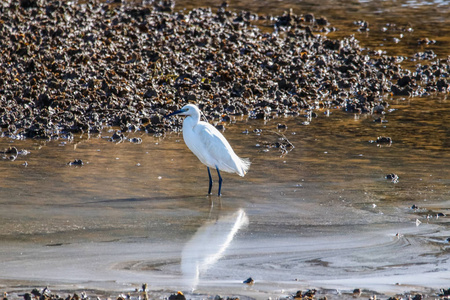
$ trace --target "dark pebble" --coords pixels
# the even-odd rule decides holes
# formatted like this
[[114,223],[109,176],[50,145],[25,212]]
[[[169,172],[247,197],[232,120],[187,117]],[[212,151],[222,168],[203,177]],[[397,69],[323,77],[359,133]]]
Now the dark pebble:
[[381,144],[390,144],[392,143],[392,139],[389,137],[385,137],[381,136],[377,138],[376,143]]
[[362,292],[361,289],[357,288],[353,290],[353,296],[357,297],[361,295]]
[[76,159],[73,161],[68,163],[68,165],[75,166],[82,166],[84,164],[82,160],[80,159]]
[[416,296],[415,294],[413,298],[412,296],[412,300],[422,300],[423,299],[423,295],[421,294],[416,294]]
[[315,289],[310,289],[312,290],[307,290],[303,295],[303,297],[305,297],[309,299],[313,299],[317,292],[317,290]]
[[373,122],[378,123],[388,123],[388,120],[385,120],[384,117],[379,117],[373,120],[375,121]]
[[140,138],[132,138],[131,137],[130,142],[137,144],[141,144],[142,143],[142,139]]
[[397,183],[399,178],[398,175],[397,175],[393,173],[389,174],[388,174],[384,177],[389,180],[390,180],[394,183]]
[[298,290],[294,296],[292,297],[295,299],[303,299],[303,297],[302,290]]
[[330,24],[327,19],[327,18],[323,16],[321,17],[317,19],[316,18],[317,25],[322,26],[328,26]]
[[169,300],[185,300],[186,298],[182,292],[177,292],[177,294],[173,294],[169,296]]
[[225,126],[221,124],[219,124],[215,126],[217,130],[224,132],[225,130]]
[[16,147],[12,146],[14,147],[10,147],[3,153],[16,156],[18,155],[18,151]]
[[3,159],[7,159],[13,161],[17,159],[18,155],[27,155],[29,152],[27,150],[23,150],[19,151],[16,147],[12,146],[2,151],[0,151],[0,155],[1,153],[3,155]]
[[253,284],[254,282],[253,278],[250,277],[248,278],[247,279],[242,282],[248,284]]
[[111,136],[110,141],[115,142],[122,142],[125,138],[124,134],[120,131],[117,131]]

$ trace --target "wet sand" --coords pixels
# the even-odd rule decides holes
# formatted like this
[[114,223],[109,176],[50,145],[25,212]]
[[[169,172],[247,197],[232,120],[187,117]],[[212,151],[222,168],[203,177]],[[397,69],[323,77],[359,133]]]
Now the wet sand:
[[[446,150],[449,103],[440,97],[419,99],[413,102],[403,99],[392,102],[392,111],[385,116],[389,123],[374,123],[375,116],[352,115],[339,111],[320,114],[307,125],[295,118],[276,119],[265,122],[254,120],[236,120],[226,126],[225,135],[240,156],[252,158],[252,169],[245,178],[224,174],[223,197],[207,196],[207,171],[187,149],[179,134],[170,134],[163,138],[156,138],[140,133],[129,133],[128,138],[141,137],[141,145],[129,142],[115,143],[108,141],[113,131],[91,136],[76,136],[74,141],[0,140],[0,149],[12,145],[31,152],[12,161],[1,160],[2,184],[0,221],[1,235],[0,251],[1,289],[10,293],[13,300],[32,287],[49,286],[52,291],[86,291],[113,298],[128,291],[136,298],[142,283],[149,283],[150,298],[160,298],[182,289],[192,300],[218,295],[260,299],[287,297],[299,290],[318,289],[318,298],[326,295],[328,299],[351,298],[353,289],[362,288],[363,296],[420,293],[434,298],[448,284],[449,265],[447,261],[449,229],[449,154]],[[277,141],[282,132],[296,148],[282,157],[279,149],[262,146]],[[391,136],[393,144],[381,146],[373,142],[379,136]],[[427,118],[414,116],[429,107],[431,100],[436,108]],[[400,180],[395,184],[384,177],[395,172]],[[84,160],[83,166],[70,166],[66,164],[76,159]],[[241,282],[251,276],[255,282],[251,287]],[[279,122],[287,125],[287,131],[277,131]],[[260,135],[254,129],[263,129]]]

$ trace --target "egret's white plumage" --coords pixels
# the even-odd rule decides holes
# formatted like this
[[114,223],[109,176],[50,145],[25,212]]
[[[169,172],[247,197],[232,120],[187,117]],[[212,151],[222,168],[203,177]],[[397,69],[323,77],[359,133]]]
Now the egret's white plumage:
[[243,159],[237,156],[224,136],[215,127],[208,123],[200,120],[200,111],[195,105],[189,104],[181,109],[170,114],[169,116],[177,114],[186,116],[183,122],[183,139],[190,150],[198,157],[200,161],[208,167],[208,172],[210,180],[209,193],[211,192],[212,182],[209,166],[216,168],[219,176],[219,196],[220,194],[222,179],[219,170],[231,173],[236,173],[241,176],[245,175],[249,168],[251,162],[247,159]]

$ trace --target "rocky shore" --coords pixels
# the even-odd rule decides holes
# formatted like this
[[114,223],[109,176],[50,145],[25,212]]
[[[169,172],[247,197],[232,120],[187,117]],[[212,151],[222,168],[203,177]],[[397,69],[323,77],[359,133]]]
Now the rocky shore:
[[[65,137],[77,132],[100,132],[104,127],[117,126],[123,131],[141,130],[158,136],[179,127],[177,120],[165,120],[163,116],[189,102],[197,103],[209,119],[228,122],[233,116],[245,115],[250,118],[269,118],[286,115],[299,116],[312,115],[317,108],[338,108],[357,113],[382,113],[386,108],[388,95],[418,96],[449,92],[449,59],[436,59],[432,49],[417,55],[415,59],[423,60],[416,70],[403,69],[400,64],[406,58],[388,56],[376,51],[363,50],[354,36],[337,40],[327,38],[324,33],[336,30],[324,17],[316,18],[313,14],[297,15],[291,12],[275,17],[228,10],[226,2],[219,8],[200,8],[189,11],[174,12],[172,3],[167,1],[147,6],[130,6],[120,3],[104,3],[97,1],[76,2],[32,0],[7,0],[0,4],[0,102],[0,119],[1,135],[15,139],[30,138],[51,139]],[[263,30],[257,25],[262,23],[271,30]]]
[[[134,292],[118,293],[94,290],[80,291],[68,291],[64,290],[53,292],[47,287],[40,289],[35,288],[28,292],[16,292],[10,293],[4,292],[3,300],[87,300],[96,298],[98,300],[102,299],[113,300],[162,299],[174,300],[197,299],[226,300],[249,300],[253,297],[232,295],[226,296],[214,294],[197,294],[193,293],[185,294],[180,291],[176,292],[162,291],[148,291],[148,284],[143,284],[141,289],[136,289]],[[357,289],[346,292],[340,292],[336,290],[323,290],[309,289],[304,291],[300,290],[293,293],[282,293],[286,295],[276,298],[287,300],[292,299],[315,300],[350,299],[367,299],[371,300],[382,299],[395,300],[406,299],[419,300],[440,298],[441,299],[449,299],[450,295],[450,289],[442,289],[438,292],[429,294],[414,292],[399,294],[392,296],[385,295],[372,291]]]

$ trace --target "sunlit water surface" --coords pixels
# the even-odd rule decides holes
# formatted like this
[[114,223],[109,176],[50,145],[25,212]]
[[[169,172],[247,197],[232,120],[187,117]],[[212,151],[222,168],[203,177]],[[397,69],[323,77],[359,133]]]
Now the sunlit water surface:
[[[30,151],[29,155],[19,155],[15,161],[0,160],[0,284],[4,286],[47,285],[65,287],[131,290],[146,282],[152,290],[176,290],[241,294],[257,298],[283,295],[301,289],[315,287],[349,291],[360,288],[390,293],[429,288],[436,289],[447,287],[450,277],[449,251],[450,163],[449,140],[450,102],[442,97],[393,101],[384,123],[373,122],[380,116],[349,114],[339,110],[322,111],[305,126],[306,117],[277,119],[267,121],[238,119],[226,125],[225,135],[238,154],[252,160],[250,172],[243,178],[233,174],[224,174],[223,197],[207,196],[208,180],[206,169],[185,146],[181,135],[173,134],[158,139],[143,133],[128,133],[128,137],[142,137],[142,144],[109,142],[110,131],[94,136],[76,136],[74,141],[0,140],[0,150],[12,146]],[[296,147],[283,157],[277,148],[265,148],[263,144],[277,142],[282,134]],[[391,146],[374,143],[378,136],[392,137]],[[390,172],[399,175],[397,184],[385,178]],[[71,166],[66,163],[81,158],[84,166]],[[241,282],[251,276],[256,283],[250,287]],[[287,124],[287,130],[278,131],[278,123]],[[263,129],[261,134],[254,133],[254,129]]]

